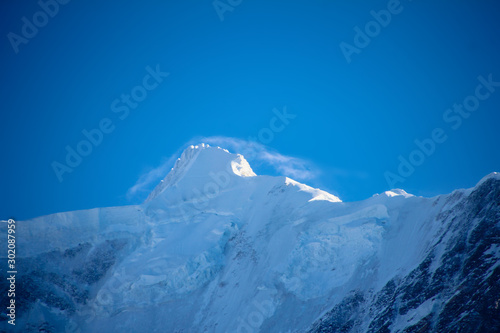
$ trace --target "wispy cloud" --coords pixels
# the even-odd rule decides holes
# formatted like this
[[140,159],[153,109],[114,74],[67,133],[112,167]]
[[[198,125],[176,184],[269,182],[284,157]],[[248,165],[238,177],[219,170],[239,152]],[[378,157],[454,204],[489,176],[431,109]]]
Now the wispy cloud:
[[235,153],[241,154],[249,161],[250,165],[266,165],[272,167],[279,175],[288,176],[300,181],[312,179],[319,176],[320,172],[311,162],[300,158],[283,155],[268,147],[260,143],[236,138],[216,136],[218,137],[210,137],[202,138],[206,143],[223,147]]
[[132,187],[128,189],[126,194],[127,200],[132,201],[136,198],[141,198],[147,196],[154,186],[162,179],[166,176],[171,169],[175,163],[176,159],[179,158],[182,151],[178,150],[177,152],[172,155],[168,158],[164,158],[159,166],[150,169],[141,174],[136,182]]
[[299,158],[282,155],[276,152],[267,151],[261,151],[259,155],[259,159],[267,163],[276,169],[280,174],[294,178],[298,180],[309,180],[319,176],[320,171],[315,169],[311,162]]

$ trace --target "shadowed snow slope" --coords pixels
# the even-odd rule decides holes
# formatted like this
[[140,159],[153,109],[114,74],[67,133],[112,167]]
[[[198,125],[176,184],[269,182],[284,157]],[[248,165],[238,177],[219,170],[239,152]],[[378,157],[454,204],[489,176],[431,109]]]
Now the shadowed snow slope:
[[[96,209],[55,214],[17,223],[16,236],[18,247],[17,258],[19,270],[16,294],[17,310],[16,331],[121,332],[310,332],[454,331],[475,332],[499,329],[500,229],[500,177],[498,173],[489,174],[474,188],[432,198],[415,197],[397,188],[359,202],[345,203],[335,196],[284,177],[256,176],[243,156],[232,154],[223,149],[203,144],[187,148],[169,173],[141,205]],[[3,315],[0,329],[11,329]],[[1,287],[8,288],[4,278]],[[1,237],[7,238],[3,227]]]

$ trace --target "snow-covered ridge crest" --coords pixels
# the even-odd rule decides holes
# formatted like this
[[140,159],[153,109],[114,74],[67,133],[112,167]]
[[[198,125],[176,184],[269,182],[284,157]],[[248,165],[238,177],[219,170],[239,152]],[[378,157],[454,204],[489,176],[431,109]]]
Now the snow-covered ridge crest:
[[176,186],[183,178],[188,177],[201,179],[204,175],[213,173],[224,172],[241,177],[249,177],[256,176],[249,164],[243,156],[239,154],[231,154],[228,150],[218,147],[213,147],[204,143],[197,145],[192,145],[185,149],[181,155],[177,160],[174,166],[164,179],[160,182],[150,194],[146,200],[146,202],[150,201],[167,188]]
[[300,190],[301,191],[305,192],[310,193],[312,197],[308,202],[317,201],[343,202],[340,198],[339,198],[325,191],[319,189],[313,188],[307,185],[298,182],[294,180],[287,177],[285,179],[285,184],[288,186],[297,186]]

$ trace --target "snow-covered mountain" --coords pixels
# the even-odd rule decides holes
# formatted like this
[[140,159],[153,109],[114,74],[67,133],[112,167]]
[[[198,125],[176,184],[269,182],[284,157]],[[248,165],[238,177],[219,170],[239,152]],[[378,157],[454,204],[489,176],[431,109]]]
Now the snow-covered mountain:
[[[401,190],[388,191],[359,202],[345,203],[335,196],[284,177],[256,176],[243,156],[203,144],[186,149],[171,171],[142,205],[94,209],[62,213],[17,222],[16,326],[12,327],[3,313],[0,329],[26,332],[396,332],[500,332],[500,174],[494,173],[485,177],[473,188],[431,198],[416,197]],[[8,289],[7,280],[2,278],[2,290]],[[7,294],[2,292],[2,304],[7,304]],[[2,228],[0,237],[6,238],[6,228]],[[2,276],[8,274],[2,266]]]

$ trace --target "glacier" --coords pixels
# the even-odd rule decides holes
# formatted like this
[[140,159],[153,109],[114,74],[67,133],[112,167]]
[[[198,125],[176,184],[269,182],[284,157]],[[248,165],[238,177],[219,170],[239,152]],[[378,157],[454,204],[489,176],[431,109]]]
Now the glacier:
[[[393,189],[358,202],[343,202],[336,196],[285,177],[256,175],[244,157],[221,148],[200,144],[186,149],[166,176],[140,205],[102,208],[60,213],[17,222],[18,314],[15,327],[8,325],[5,313],[1,316],[0,329],[23,332],[407,332],[499,332],[500,327],[500,173],[493,173],[483,178],[475,187],[429,198],[414,196],[401,189]],[[2,228],[0,237],[6,238],[6,228]],[[2,295],[2,304],[6,304],[6,295]],[[8,285],[2,278],[2,288]],[[2,276],[8,275],[2,267]]]

